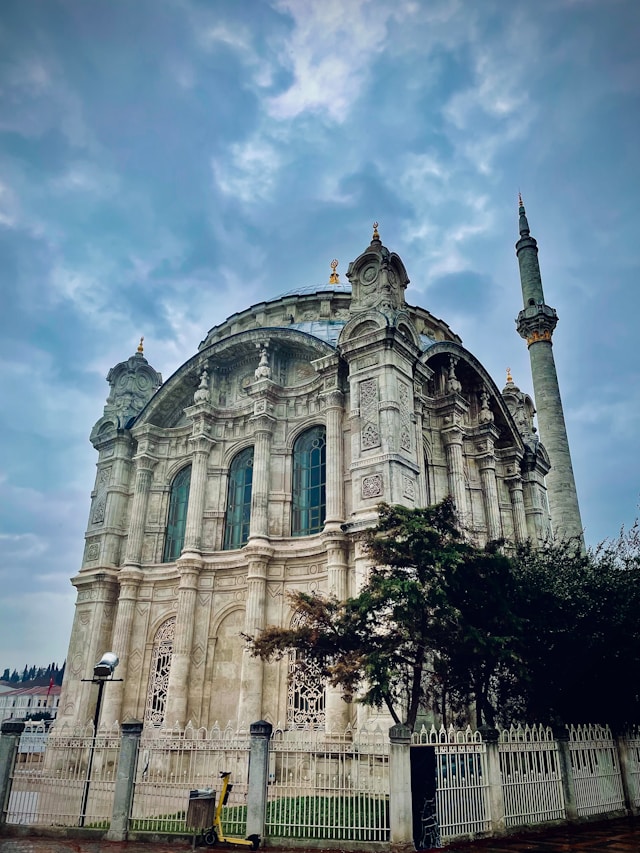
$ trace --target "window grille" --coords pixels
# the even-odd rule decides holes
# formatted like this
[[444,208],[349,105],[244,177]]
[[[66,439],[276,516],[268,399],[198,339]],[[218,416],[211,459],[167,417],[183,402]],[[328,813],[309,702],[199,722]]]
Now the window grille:
[[191,473],[190,465],[181,470],[174,479],[171,488],[163,558],[162,562],[173,562],[178,559],[183,548],[186,525]]
[[161,625],[155,636],[153,648],[147,697],[147,704],[145,714],[145,721],[155,727],[161,727],[165,721],[165,716],[168,684],[175,636],[175,617],[172,617]]
[[293,485],[292,536],[302,536],[320,532],[324,526],[326,507],[326,435],[324,427],[318,426],[306,432],[298,438],[294,446],[293,457]]
[[[296,650],[290,650],[288,662],[287,703],[287,728],[324,728],[325,720],[326,694],[324,680],[321,673],[319,664],[315,661],[304,657],[303,653]],[[304,620],[302,613],[298,612],[293,615],[291,627],[295,628],[303,624]]]
[[252,491],[253,461],[254,451],[252,446],[239,453],[233,460],[230,467],[227,506],[225,523],[224,550],[238,549],[247,543],[249,536]]

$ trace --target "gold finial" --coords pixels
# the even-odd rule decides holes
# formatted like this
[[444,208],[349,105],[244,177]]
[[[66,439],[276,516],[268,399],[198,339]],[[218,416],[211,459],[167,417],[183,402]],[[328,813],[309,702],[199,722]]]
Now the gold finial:
[[524,207],[522,196],[520,190],[518,193],[519,207]]
[[378,223],[376,220],[373,224],[373,233],[372,240],[380,240],[380,236],[378,232]]
[[329,284],[335,284],[339,283],[339,274],[337,274],[336,269],[339,263],[338,259],[333,259],[330,264],[332,271],[329,278]]
[[144,336],[140,337],[140,342],[137,348],[137,352],[141,354],[143,354],[144,349],[143,346]]
[[507,384],[513,384],[513,379],[510,368],[508,366],[506,370],[507,376],[506,380]]

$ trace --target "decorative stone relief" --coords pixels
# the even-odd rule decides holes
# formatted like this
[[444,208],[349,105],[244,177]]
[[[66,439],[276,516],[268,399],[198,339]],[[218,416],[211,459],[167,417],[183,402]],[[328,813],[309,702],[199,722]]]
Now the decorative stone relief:
[[382,496],[383,494],[383,482],[382,475],[378,474],[363,477],[362,484],[362,498],[365,499]]
[[455,356],[450,356],[449,361],[449,367],[447,372],[446,389],[447,393],[460,393],[462,389],[462,386],[457,377],[455,371],[458,360]]
[[91,540],[87,540],[85,547],[85,562],[95,561],[99,558],[100,552],[100,542],[96,538]]
[[403,481],[403,495],[411,500],[415,500],[415,484],[414,480],[409,477],[404,476]]
[[401,427],[400,438],[400,448],[407,452],[411,452],[412,447],[411,436],[409,429],[404,425]]
[[361,416],[363,424],[361,434],[361,448],[364,450],[380,446],[379,414],[378,409],[378,384],[376,379],[368,379],[359,383],[359,395]]

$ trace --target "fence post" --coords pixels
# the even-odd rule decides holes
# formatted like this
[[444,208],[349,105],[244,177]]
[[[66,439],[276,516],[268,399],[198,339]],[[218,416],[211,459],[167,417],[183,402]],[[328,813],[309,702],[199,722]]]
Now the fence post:
[[20,738],[25,726],[24,721],[20,720],[7,720],[2,723],[0,730],[0,827],[5,825],[11,786],[11,775],[14,765]]
[[137,755],[140,738],[143,727],[143,723],[137,720],[129,720],[121,724],[121,739],[115,785],[111,823],[105,838],[112,841],[125,841],[127,837],[129,819],[132,805]]
[[265,828],[269,758],[269,742],[272,731],[272,726],[269,722],[262,720],[250,724],[250,749],[249,772],[247,795],[247,836],[256,835],[263,839]]
[[413,814],[410,753],[411,731],[408,727],[402,724],[396,724],[389,729],[390,746],[389,757],[389,782],[390,798],[389,802],[390,838],[392,850],[414,850],[413,829]]
[[633,765],[626,737],[622,735],[618,735],[615,739],[618,756],[621,775],[621,779],[626,807],[628,814],[633,815],[638,815],[638,808],[634,803],[634,792],[636,788],[634,780]]
[[558,747],[559,761],[565,805],[565,815],[568,820],[577,820],[578,816],[576,789],[571,763],[571,758],[569,742],[569,732],[566,726],[561,725],[553,727],[553,731]]
[[488,780],[491,828],[493,833],[505,833],[505,815],[504,796],[502,784],[502,776],[500,767],[499,744],[498,740],[499,736],[498,730],[490,726],[483,726],[478,729],[486,746]]

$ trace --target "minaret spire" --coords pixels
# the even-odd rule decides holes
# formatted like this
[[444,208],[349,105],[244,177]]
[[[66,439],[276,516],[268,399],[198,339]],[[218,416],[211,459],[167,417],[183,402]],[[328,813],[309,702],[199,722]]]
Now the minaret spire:
[[556,536],[561,539],[576,538],[584,546],[582,526],[564,416],[552,346],[552,335],[558,320],[556,310],[545,304],[539,265],[537,242],[531,235],[522,198],[519,193],[519,226],[520,238],[516,244],[516,253],[518,258],[524,307],[517,317],[517,331],[528,343],[540,437],[549,455],[551,468],[546,478],[548,497],[552,523]]

